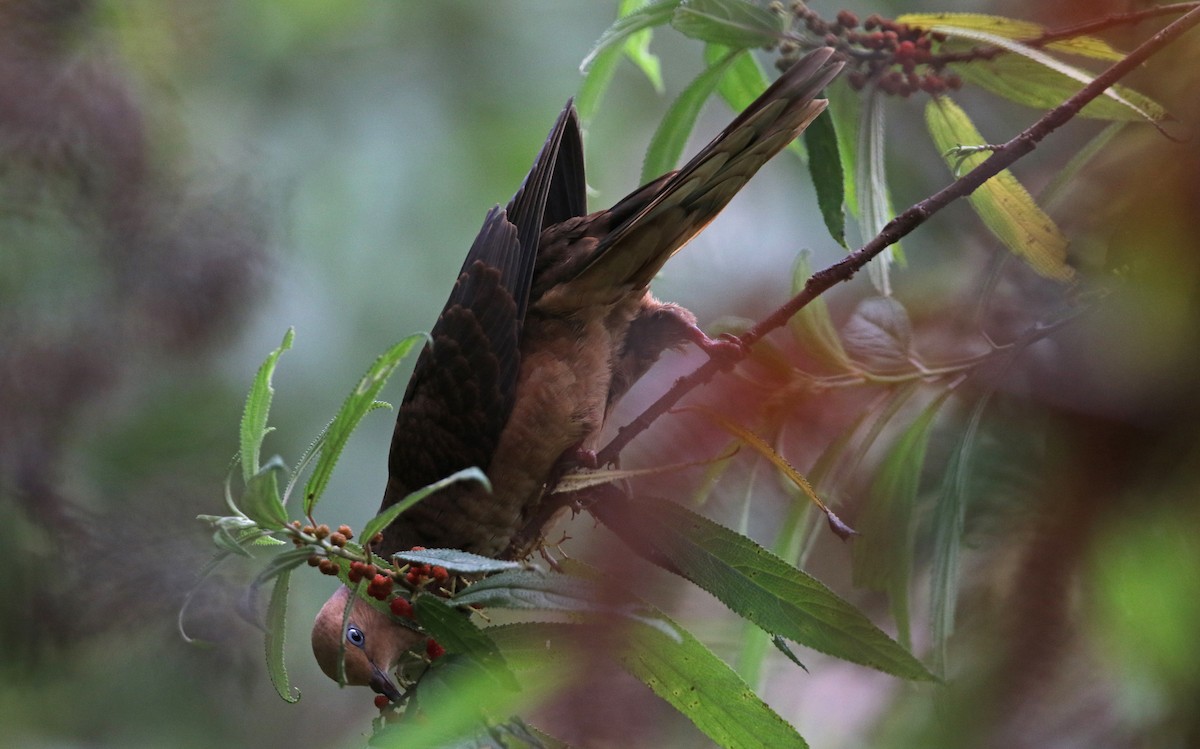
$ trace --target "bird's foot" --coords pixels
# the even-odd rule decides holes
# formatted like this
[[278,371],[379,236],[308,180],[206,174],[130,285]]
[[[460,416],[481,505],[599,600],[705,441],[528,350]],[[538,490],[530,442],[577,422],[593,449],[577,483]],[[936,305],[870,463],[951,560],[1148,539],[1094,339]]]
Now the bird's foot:
[[710,338],[698,327],[692,325],[689,329],[689,337],[695,344],[699,348],[712,359],[716,360],[725,367],[731,367],[746,357],[750,350],[737,335],[730,333],[723,333],[715,338]]

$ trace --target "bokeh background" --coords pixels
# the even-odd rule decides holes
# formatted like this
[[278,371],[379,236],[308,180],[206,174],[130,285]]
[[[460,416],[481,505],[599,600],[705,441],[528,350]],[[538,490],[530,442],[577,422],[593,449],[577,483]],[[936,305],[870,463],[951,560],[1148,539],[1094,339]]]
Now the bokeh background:
[[[406,3],[377,0],[0,0],[0,514],[5,552],[0,574],[0,746],[360,746],[374,711],[365,692],[339,689],[317,672],[307,650],[308,623],[331,586],[318,575],[296,574],[287,659],[303,700],[287,706],[267,683],[260,633],[235,612],[254,567],[229,565],[199,590],[183,624],[203,645],[184,643],[175,616],[211,546],[197,513],[218,513],[243,398],[259,361],[294,325],[297,345],[281,359],[268,450],[294,462],[374,356],[404,334],[429,328],[486,210],[512,195],[558,110],[580,85],[579,63],[615,15],[614,3],[535,1]],[[1074,261],[1111,296],[1063,336],[1038,347],[1001,390],[990,471],[1018,475],[968,516],[969,556],[949,688],[918,687],[804,652],[811,674],[771,660],[759,692],[816,746],[1188,746],[1199,740],[1200,668],[1200,555],[1196,360],[1200,178],[1196,140],[1176,144],[1144,128],[1118,141],[1068,192],[1054,217],[1076,237]],[[688,305],[703,323],[760,316],[786,298],[796,251],[811,248],[817,268],[841,256],[820,225],[806,173],[790,158],[773,162],[655,284],[658,296]],[[654,36],[667,84],[661,95],[629,64],[620,68],[586,139],[592,208],[607,206],[636,186],[642,151],[669,101],[702,67],[701,46],[667,29]],[[996,247],[961,205],[912,237],[896,289],[934,350],[950,351]],[[617,671],[598,673],[558,706],[578,710],[582,745],[692,746],[702,739]],[[378,506],[392,419],[377,412],[354,437],[321,511],[358,527]],[[897,205],[905,206],[946,182],[947,172],[921,131],[919,103],[896,102],[889,159]],[[1197,123],[1195,39],[1184,39],[1135,82],[1191,126]],[[711,600],[647,571],[645,594],[680,613],[725,656],[737,653],[738,626]],[[848,549],[825,538],[808,555],[808,568],[890,630],[885,601],[851,589]],[[1049,311],[1059,298],[1016,268],[1002,281],[992,332],[1020,330],[1030,306]],[[1058,25],[1140,5],[1119,3],[954,3]],[[1095,128],[1081,124],[1049,142],[1017,170],[1029,185],[1044,185]],[[1036,112],[968,92],[962,97],[986,135],[1000,140],[1034,119]],[[628,457],[636,465],[677,458],[693,426],[664,426]],[[632,414],[696,359],[674,354],[624,408]],[[872,291],[862,278],[828,295],[837,322]],[[804,413],[813,425],[798,453],[838,434],[815,398]],[[739,514],[737,485],[714,492],[711,514],[730,522]],[[847,3],[861,13],[947,9],[936,3]],[[716,103],[706,110],[698,131],[712,134],[732,115]],[[577,553],[586,556],[590,523],[576,522]],[[836,492],[854,519],[854,483]],[[950,428],[933,446],[944,455],[959,433]],[[1126,48],[1146,32],[1133,29],[1112,38]],[[405,369],[386,397],[400,398]],[[928,644],[917,616],[916,648]]]

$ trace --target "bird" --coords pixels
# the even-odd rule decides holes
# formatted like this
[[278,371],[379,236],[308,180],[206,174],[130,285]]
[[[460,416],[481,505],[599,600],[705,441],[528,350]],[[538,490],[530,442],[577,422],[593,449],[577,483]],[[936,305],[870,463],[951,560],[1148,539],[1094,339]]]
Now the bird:
[[[491,557],[521,559],[538,547],[547,521],[543,499],[564,472],[575,466],[593,467],[600,434],[611,408],[666,350],[694,343],[713,356],[729,355],[737,341],[708,338],[685,307],[655,299],[648,285],[669,258],[709,224],[759,168],[794,140],[828,105],[819,95],[843,67],[830,48],[817,49],[800,58],[687,164],[640,187],[608,209],[587,214],[582,139],[578,115],[569,100],[512,201],[489,211],[416,364],[397,414],[381,511],[426,485],[472,465],[484,469],[492,490],[472,481],[451,484],[400,514],[374,549],[385,557],[415,547],[459,549]],[[402,696],[388,675],[402,656],[423,637],[357,598],[345,618],[349,590],[343,586],[321,607],[312,630],[313,653],[326,676],[338,680],[338,653],[344,653],[345,683],[366,686],[396,702]]]

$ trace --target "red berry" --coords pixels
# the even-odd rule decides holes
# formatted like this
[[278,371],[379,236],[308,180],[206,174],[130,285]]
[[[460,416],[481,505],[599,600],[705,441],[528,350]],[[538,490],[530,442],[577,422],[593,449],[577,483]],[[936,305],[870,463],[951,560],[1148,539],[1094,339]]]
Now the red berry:
[[401,596],[397,596],[391,600],[389,607],[392,614],[398,617],[411,619],[413,616],[413,608],[411,602]]
[[338,567],[337,563],[330,559],[321,559],[318,565],[319,570],[324,574],[334,576],[332,575],[337,575],[339,567]]
[[382,710],[386,708],[391,704],[391,700],[386,695],[379,694],[374,697],[374,704],[376,708]]
[[322,558],[314,554],[307,559],[307,564],[312,567],[319,567]]
[[439,582],[446,582],[449,578],[449,574],[445,567],[438,566],[433,566],[431,572],[431,576]]
[[337,532],[342,534],[346,539],[352,539],[354,535],[350,527],[344,524],[338,526]]
[[836,17],[839,24],[847,29],[854,29],[858,24],[858,18],[856,14],[848,10],[842,10],[838,12]]
[[430,638],[427,642],[426,653],[430,660],[435,660],[445,654],[445,649],[438,643],[434,639]]

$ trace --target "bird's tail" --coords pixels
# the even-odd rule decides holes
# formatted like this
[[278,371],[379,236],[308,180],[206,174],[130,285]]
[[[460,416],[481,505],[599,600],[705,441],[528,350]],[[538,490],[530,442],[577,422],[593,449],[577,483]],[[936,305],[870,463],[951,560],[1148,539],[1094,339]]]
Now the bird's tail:
[[614,206],[611,213],[630,215],[598,245],[591,258],[571,282],[573,295],[596,291],[638,288],[647,285],[668,258],[702,230],[725,206],[758,169],[797,137],[827,105],[827,100],[815,98],[838,75],[843,63],[831,60],[833,49],[821,48],[800,59],[680,170],[663,176],[632,193]]

